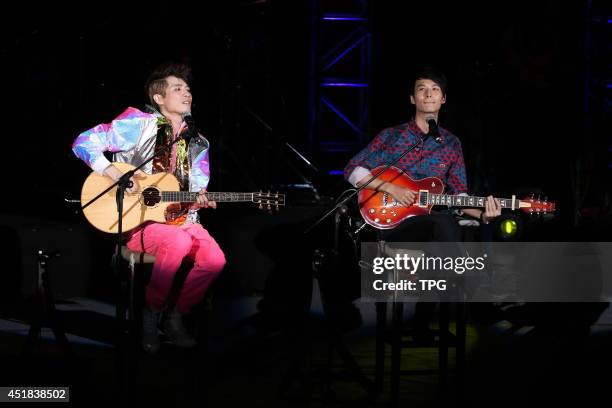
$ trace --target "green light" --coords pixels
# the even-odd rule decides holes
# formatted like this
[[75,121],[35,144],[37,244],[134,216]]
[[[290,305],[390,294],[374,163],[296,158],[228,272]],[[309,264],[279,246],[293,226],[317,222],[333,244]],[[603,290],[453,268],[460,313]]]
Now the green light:
[[502,221],[500,226],[502,233],[506,236],[511,236],[515,234],[517,232],[518,226],[516,221],[512,219],[507,219]]

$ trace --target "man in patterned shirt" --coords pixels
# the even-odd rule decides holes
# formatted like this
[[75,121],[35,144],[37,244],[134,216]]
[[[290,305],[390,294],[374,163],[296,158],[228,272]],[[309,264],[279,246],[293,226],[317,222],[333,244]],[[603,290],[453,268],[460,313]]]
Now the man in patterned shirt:
[[[447,130],[440,128],[440,143],[430,137],[423,141],[430,130],[427,120],[433,118],[437,123],[440,110],[446,99],[446,90],[447,82],[444,75],[431,68],[423,68],[415,75],[410,97],[411,102],[415,107],[415,117],[410,122],[386,129],[379,133],[370,144],[350,160],[344,171],[345,178],[355,187],[359,187],[368,182],[372,176],[370,170],[392,162],[411,146],[418,143],[418,146],[401,159],[395,166],[405,171],[411,178],[416,179],[435,176],[443,180],[449,194],[467,195],[467,184],[464,160],[460,140]],[[429,215],[411,217],[394,229],[381,231],[381,238],[387,241],[401,241],[424,242],[428,241],[457,242],[461,239],[460,229],[455,219],[447,214],[433,212]],[[400,205],[409,206],[415,202],[416,191],[376,179],[365,188],[390,194]],[[501,214],[501,206],[498,200],[489,195],[484,211],[477,209],[463,209],[464,213],[479,219],[485,224]],[[413,323],[416,329],[426,329],[435,303],[418,303]]]

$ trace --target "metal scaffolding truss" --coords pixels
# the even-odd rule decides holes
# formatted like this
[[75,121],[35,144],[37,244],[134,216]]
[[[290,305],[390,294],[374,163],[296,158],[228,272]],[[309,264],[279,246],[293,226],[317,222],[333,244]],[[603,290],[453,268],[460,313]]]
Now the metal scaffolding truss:
[[609,14],[610,10],[606,1],[588,0],[586,4],[587,10],[587,21],[585,33],[585,86],[584,99],[585,127],[587,131],[599,133],[598,129],[605,129],[608,154],[607,159],[607,167],[612,172],[612,136],[609,131],[611,123],[612,103],[612,57],[612,44],[610,40],[612,32],[612,15]]
[[322,162],[327,164],[328,170],[334,173],[333,168],[347,159],[355,150],[363,145],[369,124],[369,98],[371,51],[371,34],[366,0],[339,1],[323,0],[311,0],[312,13],[311,50],[309,138],[312,151]]
[[[610,134],[612,105],[612,68],[610,56],[612,49],[610,39],[610,32],[612,28],[612,20],[607,2],[600,0],[586,0],[585,5],[584,46],[584,71],[583,124],[583,143],[592,148],[580,155],[575,161],[572,176],[572,189],[574,196],[574,225],[578,224],[582,218],[581,209],[590,201],[598,205],[609,206],[612,195],[609,184],[609,178],[612,173],[612,135]],[[594,188],[595,185],[604,185],[604,188]]]

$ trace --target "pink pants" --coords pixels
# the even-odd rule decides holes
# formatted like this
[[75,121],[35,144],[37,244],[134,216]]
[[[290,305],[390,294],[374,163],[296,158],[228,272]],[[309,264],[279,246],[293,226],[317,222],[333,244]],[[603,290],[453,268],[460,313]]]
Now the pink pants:
[[153,268],[150,282],[146,292],[146,299],[149,306],[161,310],[165,305],[176,273],[184,258],[188,257],[194,260],[194,266],[188,274],[177,300],[176,308],[179,313],[186,313],[196,304],[201,301],[207,289],[219,274],[225,265],[225,256],[217,243],[200,224],[192,224],[181,226],[151,223],[133,233],[127,245],[130,250],[143,252],[141,237],[144,233],[144,252],[154,255],[156,259]]

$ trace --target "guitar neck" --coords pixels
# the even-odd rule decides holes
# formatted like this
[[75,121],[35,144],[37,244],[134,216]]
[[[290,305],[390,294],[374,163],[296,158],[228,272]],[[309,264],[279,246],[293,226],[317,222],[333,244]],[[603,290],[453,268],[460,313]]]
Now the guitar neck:
[[[208,200],[218,202],[250,202],[254,201],[254,193],[238,192],[206,192],[205,195]],[[199,194],[198,192],[172,191],[162,191],[162,201],[167,202],[196,202]]]
[[[485,208],[486,197],[456,195],[421,193],[421,196],[425,194],[425,197],[421,197],[421,202],[425,201],[426,205],[445,205],[457,207],[468,207]],[[514,198],[498,198],[502,208],[515,209],[520,208],[520,200],[513,197]]]

